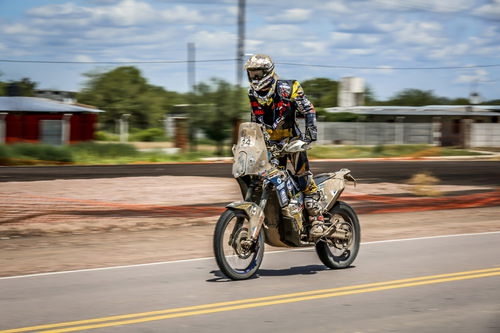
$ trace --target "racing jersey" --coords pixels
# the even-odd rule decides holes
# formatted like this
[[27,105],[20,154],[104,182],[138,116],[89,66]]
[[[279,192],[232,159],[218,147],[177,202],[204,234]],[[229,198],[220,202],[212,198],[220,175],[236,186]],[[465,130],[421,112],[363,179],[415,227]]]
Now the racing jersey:
[[[295,80],[277,80],[275,92],[267,101],[261,100],[255,96],[250,88],[249,93],[249,97],[252,110],[252,121],[262,124],[266,127],[267,131],[270,135],[270,139],[278,141],[291,137],[297,137],[309,142],[317,140],[316,114],[313,105],[307,98],[299,82]],[[302,134],[296,121],[297,117],[305,117],[306,131],[305,136]]]

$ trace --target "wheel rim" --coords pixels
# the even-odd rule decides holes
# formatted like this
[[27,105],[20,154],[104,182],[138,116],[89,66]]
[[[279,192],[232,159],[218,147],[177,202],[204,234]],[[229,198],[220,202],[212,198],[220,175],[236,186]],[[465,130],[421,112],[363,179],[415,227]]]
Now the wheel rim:
[[225,227],[223,234],[221,247],[222,249],[223,258],[226,262],[228,267],[236,273],[239,274],[244,274],[253,270],[257,264],[257,260],[256,260],[260,250],[258,241],[253,250],[245,250],[244,245],[243,247],[241,242],[248,239],[249,222],[246,217],[238,216],[233,216],[228,222]]
[[332,216],[330,220],[333,226],[334,225],[336,230],[347,236],[347,239],[342,240],[335,238],[328,238],[324,241],[327,245],[329,249],[331,255],[336,262],[340,262],[347,261],[350,257],[356,245],[355,238],[356,240],[356,232],[353,221],[347,216],[343,215],[337,213]]

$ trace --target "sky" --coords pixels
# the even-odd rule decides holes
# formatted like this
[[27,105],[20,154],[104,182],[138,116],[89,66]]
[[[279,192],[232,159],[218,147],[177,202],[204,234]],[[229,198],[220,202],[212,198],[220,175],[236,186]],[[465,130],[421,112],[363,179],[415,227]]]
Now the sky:
[[[387,99],[406,88],[431,90],[437,95],[451,98],[468,97],[472,90],[478,92],[484,101],[500,98],[500,0],[312,0],[304,1],[282,0],[246,0],[245,54],[265,53],[275,60],[277,73],[284,79],[305,80],[322,76],[336,81],[345,76],[361,76],[379,100]],[[196,82],[206,82],[214,76],[236,84],[237,22],[239,0],[0,0],[0,81],[16,80],[27,77],[37,82],[39,88],[76,91],[82,89],[87,81],[85,73],[97,71],[105,72],[119,66],[133,65],[139,68],[150,83],[172,91],[188,91],[187,58],[187,43],[195,43],[196,65]]]

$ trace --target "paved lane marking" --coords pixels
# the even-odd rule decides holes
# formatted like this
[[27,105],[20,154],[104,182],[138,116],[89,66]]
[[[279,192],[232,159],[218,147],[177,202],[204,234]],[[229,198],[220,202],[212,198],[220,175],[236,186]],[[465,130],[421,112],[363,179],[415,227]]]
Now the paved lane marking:
[[[35,326],[0,331],[0,333],[6,333],[25,332],[46,329],[54,329],[40,332],[51,333],[67,332],[97,328],[138,323],[143,322],[203,314],[279,304],[333,297],[337,296],[370,292],[414,286],[493,276],[500,276],[500,267],[487,269],[477,270],[435,275],[366,284],[302,292],[248,299],[193,306],[139,313],[60,323]],[[92,325],[85,325],[83,324],[101,323]]]
[[[182,263],[186,263],[209,260],[215,260],[214,257],[202,257],[200,258],[184,259],[168,261],[153,262],[149,263],[113,266],[95,268],[79,269],[41,273],[37,273],[22,275],[0,277],[0,280],[7,280],[12,279],[27,278],[56,275],[86,272],[104,271],[108,270],[155,266],[160,265]],[[500,234],[500,231],[493,231],[489,232],[467,233],[420,237],[383,240],[375,241],[362,242],[361,245],[373,245],[394,242],[398,242],[433,239],[446,238],[473,236],[495,235]],[[291,252],[314,251],[313,246],[308,248],[297,248],[284,250],[270,251],[264,252],[267,254],[275,254]]]

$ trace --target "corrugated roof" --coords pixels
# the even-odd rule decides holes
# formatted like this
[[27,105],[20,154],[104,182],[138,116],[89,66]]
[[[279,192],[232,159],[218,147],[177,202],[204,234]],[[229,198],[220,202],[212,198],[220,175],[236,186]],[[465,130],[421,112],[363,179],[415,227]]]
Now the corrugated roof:
[[356,114],[373,115],[394,115],[411,116],[409,115],[422,116],[424,115],[431,116],[499,116],[500,112],[495,112],[496,110],[500,111],[500,106],[495,106],[475,105],[471,106],[449,105],[431,105],[429,106],[418,107],[398,106],[367,106],[345,107],[338,107],[326,108],[325,110],[332,113],[341,112],[347,112]]
[[43,98],[29,97],[0,97],[0,111],[3,112],[51,112],[65,112],[69,113],[82,112],[105,112],[102,110],[69,104]]

